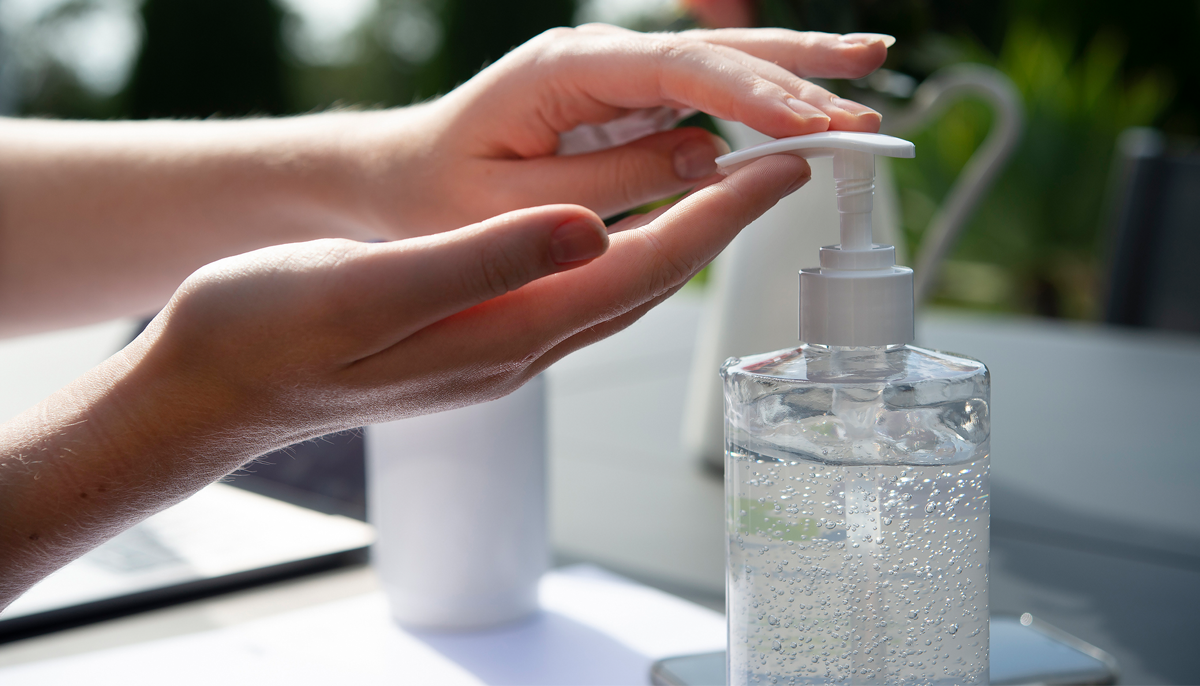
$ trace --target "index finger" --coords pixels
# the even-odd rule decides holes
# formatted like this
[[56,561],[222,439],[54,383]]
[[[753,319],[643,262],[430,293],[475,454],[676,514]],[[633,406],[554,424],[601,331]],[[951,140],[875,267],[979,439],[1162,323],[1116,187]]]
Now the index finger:
[[894,37],[884,34],[836,34],[817,32],[800,32],[783,29],[765,28],[761,29],[727,29],[686,31],[681,34],[704,42],[733,48],[775,64],[801,77],[854,79],[866,76],[882,66],[887,56],[887,49],[896,42]]
[[[808,179],[810,172],[807,163],[799,158],[783,155],[764,158],[687,197],[648,224],[612,235],[608,254],[579,269],[547,277],[437,325],[437,335],[415,335],[409,342],[417,346],[458,346],[455,355],[484,360],[533,373],[574,350],[613,333],[635,320],[639,310],[677,289],[719,253],[741,229],[763,213],[792,188]],[[398,355],[422,357],[410,347]]]
[[[837,34],[812,31],[803,32],[777,28],[729,28],[725,29],[695,29],[680,32],[676,35],[712,44],[733,48],[778,65],[798,76],[809,78],[861,78],[878,69],[886,59],[887,51],[895,42],[895,37],[886,34],[870,33]],[[604,24],[585,24],[576,28],[581,32],[614,34],[630,30]]]
[[530,297],[537,297],[547,326],[573,320],[567,331],[574,334],[616,317],[669,293],[685,283],[716,256],[742,229],[761,215],[792,189],[807,181],[811,173],[808,163],[785,154],[764,158],[718,182],[694,192],[648,223],[612,235],[608,255],[573,273],[563,273],[546,284],[547,292],[539,295],[536,288],[527,289]]
[[[783,30],[712,32],[689,32],[678,34],[647,34],[610,27],[586,26],[580,29],[554,29],[508,55],[448,97],[481,98],[500,89],[534,107],[536,121],[545,122],[538,137],[517,141],[511,148],[519,157],[534,157],[557,145],[557,134],[582,124],[607,121],[628,110],[662,106],[698,109],[723,119],[742,122],[772,137],[790,136],[848,127],[842,119],[833,122],[827,111],[841,114],[830,94],[816,87],[800,87],[792,69],[862,76],[876,68],[887,54],[882,42],[856,43],[843,41],[830,34],[807,34]],[[528,105],[511,112],[488,108],[489,123],[519,130],[529,127]]]

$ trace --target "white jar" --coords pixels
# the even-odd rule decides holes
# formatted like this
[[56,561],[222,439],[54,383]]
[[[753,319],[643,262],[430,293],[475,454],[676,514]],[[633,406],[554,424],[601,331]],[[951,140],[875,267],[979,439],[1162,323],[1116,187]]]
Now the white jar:
[[371,558],[388,597],[393,616],[401,625],[428,629],[469,630],[517,620],[537,611],[537,584],[548,565],[546,510],[545,381],[540,375],[510,395],[493,401],[450,411],[367,427],[366,440],[369,519],[378,531]]

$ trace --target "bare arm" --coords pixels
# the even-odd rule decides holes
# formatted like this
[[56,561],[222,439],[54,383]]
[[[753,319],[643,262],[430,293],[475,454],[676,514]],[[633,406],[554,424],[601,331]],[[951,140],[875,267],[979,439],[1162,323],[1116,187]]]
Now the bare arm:
[[632,109],[665,105],[698,108],[778,137],[835,128],[877,131],[879,115],[860,105],[838,99],[801,76],[856,77],[876,69],[886,54],[884,41],[842,40],[837,35],[771,30],[729,30],[647,35],[600,25],[551,31],[513,52],[440,101],[402,110],[329,113],[291,118],[230,121],[76,122],[0,120],[0,337],[147,313],[158,310],[188,273],[215,259],[278,243],[327,237],[396,239],[451,229],[523,207],[562,202],[577,203],[605,217],[690,188],[711,175],[723,145],[699,128],[666,131],[611,150],[570,157],[554,157],[559,134],[579,124],[606,121]]
[[0,314],[0,337],[156,311],[190,272],[215,259],[279,243],[333,236],[362,239],[396,237],[393,227],[369,226],[355,210],[363,206],[354,189],[363,187],[360,165],[356,165],[354,121],[369,118],[411,119],[416,112],[394,111],[383,113],[333,113],[295,118],[228,121],[79,122],[0,120]]
[[600,219],[581,207],[562,205],[520,211],[441,235],[380,244],[327,240],[278,246],[218,261],[190,277],[142,335],[123,351],[0,429],[0,608],[53,570],[143,518],[182,499],[261,453],[333,431],[480,402],[508,393],[564,355],[625,327],[688,281],[747,223],[809,177],[803,159],[768,158],[694,194],[654,218],[634,217],[617,226],[610,243]]
[[[559,358],[627,326],[684,284],[753,219],[808,179],[808,165],[794,157],[763,159],[725,179],[710,173],[719,144],[701,130],[667,131],[614,149],[567,158],[552,155],[558,134],[585,122],[601,122],[638,107],[693,106],[778,136],[838,128],[876,129],[879,115],[806,83],[796,73],[863,74],[883,62],[883,42],[850,44],[826,35],[741,31],[651,37],[603,26],[547,33],[515,51],[437,103],[401,111],[334,114],[275,121],[114,124],[13,123],[0,136],[0,317],[10,333],[166,304],[147,330],[121,352],[0,429],[0,608],[47,574],[107,538],[271,449],[340,429],[457,407],[506,395]],[[599,217],[692,187],[699,189],[673,205],[611,227],[611,241]],[[409,238],[383,243],[314,239],[234,254],[257,246],[322,236]],[[678,166],[680,149],[694,153],[696,143],[708,146],[695,169]],[[65,306],[68,314],[56,320],[41,313]]]

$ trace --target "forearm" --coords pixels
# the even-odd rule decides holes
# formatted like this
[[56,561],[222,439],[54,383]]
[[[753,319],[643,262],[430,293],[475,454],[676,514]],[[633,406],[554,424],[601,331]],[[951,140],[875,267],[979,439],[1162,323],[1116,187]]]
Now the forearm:
[[140,353],[145,343],[140,340],[25,413],[0,426],[0,609],[40,579],[140,520],[183,499],[262,453],[294,440],[286,431],[263,429],[271,424],[249,414],[231,391],[212,379],[193,381]]
[[[285,119],[210,121],[109,122],[0,121],[0,336],[151,312],[163,305],[180,282],[197,267],[220,258],[273,244],[333,236],[362,239],[395,235],[395,227],[382,225],[375,211],[380,180],[371,178],[379,163],[379,128],[403,129],[409,111],[331,113]],[[392,157],[403,157],[403,145],[389,148]]]

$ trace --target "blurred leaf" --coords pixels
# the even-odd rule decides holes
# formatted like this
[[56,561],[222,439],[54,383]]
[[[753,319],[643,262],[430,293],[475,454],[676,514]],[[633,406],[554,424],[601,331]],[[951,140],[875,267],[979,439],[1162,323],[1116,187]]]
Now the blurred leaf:
[[[1096,317],[1097,292],[1102,266],[1101,216],[1115,138],[1125,127],[1152,124],[1170,102],[1172,90],[1166,77],[1154,71],[1131,77],[1123,71],[1124,43],[1115,33],[1101,32],[1093,36],[1081,53],[1072,54],[1073,37],[1051,31],[1029,20],[1012,23],[1000,53],[992,62],[1012,79],[1025,101],[1027,114],[1026,133],[1004,171],[965,229],[952,258],[964,264],[989,265],[1008,271],[1015,287],[972,290],[964,285],[964,271],[943,274],[935,302],[1077,318]],[[897,179],[905,205],[904,226],[911,243],[918,243],[927,223],[928,202],[942,199],[964,164],[985,136],[990,125],[987,109],[980,104],[967,102],[952,107],[938,122],[914,137],[918,150],[935,151],[935,155],[922,154],[911,164],[897,165]],[[992,292],[995,302],[982,302],[982,292]],[[906,206],[916,200],[920,209]]]

